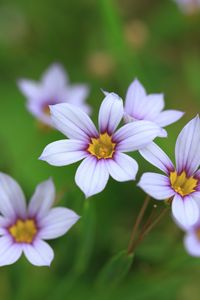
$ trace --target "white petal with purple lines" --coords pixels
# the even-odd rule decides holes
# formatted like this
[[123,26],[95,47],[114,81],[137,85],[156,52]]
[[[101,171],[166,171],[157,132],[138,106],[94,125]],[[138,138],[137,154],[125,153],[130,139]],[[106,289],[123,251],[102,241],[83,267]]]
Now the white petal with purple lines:
[[43,151],[39,159],[47,162],[52,165],[57,166],[62,166],[74,163],[86,157],[88,154],[85,149],[87,145],[85,142],[76,140],[61,140],[54,142],[47,145]]
[[155,173],[149,173],[144,173],[141,178],[138,184],[138,186],[142,189],[148,194],[152,197],[158,200],[164,200],[169,198],[173,196],[175,192],[174,192],[170,186],[169,182],[169,178],[167,176]]
[[197,116],[188,123],[187,124],[182,130],[177,139],[176,144],[175,151],[177,170],[179,173],[184,170],[188,171],[187,172],[187,175],[190,176],[196,171],[200,164],[200,121],[198,116]]
[[99,126],[100,132],[104,133],[105,131],[109,133],[110,134],[112,134],[119,124],[123,116],[123,104],[122,100],[117,94],[113,93],[108,93],[102,103],[100,107],[99,114]]
[[165,173],[167,174],[174,169],[174,168],[173,164],[169,158],[165,153],[159,146],[152,142],[144,148],[139,151],[140,153],[147,161],[161,170]]
[[54,257],[54,253],[51,247],[45,242],[41,240],[35,240],[33,244],[31,244],[23,245],[23,250],[26,257],[29,261],[32,264],[36,266],[50,266],[51,263]]
[[50,108],[52,120],[56,128],[69,138],[86,141],[91,137],[97,136],[98,134],[94,124],[86,113],[76,106],[71,104],[65,103],[61,103],[56,105],[50,106]]
[[162,127],[168,126],[169,125],[179,120],[184,114],[184,112],[176,110],[166,110],[162,112],[156,117],[156,123]]
[[75,179],[76,183],[79,187],[84,193],[86,197],[86,198],[96,194],[102,191],[105,187],[107,183],[109,176],[109,174],[104,160],[98,160],[94,157],[90,156],[83,160],[83,161],[78,168],[76,172]]
[[37,216],[37,218],[40,218],[44,216],[49,210],[53,204],[53,203],[55,199],[55,187],[51,178],[50,179],[45,181],[41,183],[37,186],[35,191],[31,199],[28,207],[28,211],[30,216]]
[[114,159],[111,159],[107,161],[106,160],[106,164],[108,169],[109,174],[116,180],[120,182],[132,180],[136,180],[135,179],[138,169],[138,165],[136,161],[134,159],[127,155],[122,153],[116,153]]
[[113,140],[118,142],[117,149],[119,151],[126,152],[138,150],[144,147],[154,140],[161,132],[160,127],[158,127],[155,123],[148,121],[136,121],[138,122],[133,122],[125,125],[118,130],[113,136]]
[[75,212],[69,209],[61,207],[56,207],[58,208],[52,208],[48,213],[40,222],[41,230],[39,236],[43,239],[53,239],[59,237],[63,235],[78,221],[79,217]]
[[184,199],[179,195],[175,195],[172,202],[172,213],[175,218],[183,227],[187,228],[190,226],[194,225],[197,221],[199,217],[199,209],[197,204],[195,200],[190,196],[189,195],[184,197]]

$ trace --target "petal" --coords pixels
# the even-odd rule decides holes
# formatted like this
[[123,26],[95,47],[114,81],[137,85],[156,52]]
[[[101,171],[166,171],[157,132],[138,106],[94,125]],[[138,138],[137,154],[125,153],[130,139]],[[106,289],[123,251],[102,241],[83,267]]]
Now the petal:
[[10,218],[14,218],[17,216],[16,215],[23,218],[26,216],[26,205],[25,198],[23,192],[17,182],[9,176],[3,173],[0,173],[0,195],[1,199],[0,204],[0,212],[6,217]]
[[40,238],[45,239],[53,239],[59,237],[63,235],[78,221],[79,217],[75,212],[69,209],[60,207],[58,207],[50,210],[48,214],[40,221],[40,225],[42,228],[39,234]]
[[196,232],[190,231],[189,233],[188,231],[184,239],[184,245],[188,253],[192,256],[196,257],[200,257],[200,241],[197,237],[195,233]]
[[99,128],[101,133],[107,132],[111,135],[115,130],[119,124],[123,116],[123,104],[122,100],[117,94],[113,93],[108,93],[105,98],[100,107],[99,114]]
[[118,130],[113,136],[113,140],[117,142],[118,143],[117,148],[117,150],[121,151],[126,152],[137,150],[138,150],[144,147],[154,140],[161,132],[160,127],[158,127],[155,123],[148,121],[137,121],[125,125]]
[[138,113],[139,113],[138,108],[141,104],[141,102],[146,95],[146,92],[144,88],[140,82],[136,79],[130,84],[130,85],[127,91],[127,92],[125,100],[125,112],[129,115],[133,116]]
[[90,89],[89,90],[89,86],[82,84],[75,84],[77,85],[73,85],[68,88],[68,100],[67,98],[68,103],[70,103],[76,105],[80,105],[84,103],[86,98],[88,97]]
[[50,110],[52,115],[51,117],[55,127],[65,135],[70,138],[84,141],[87,140],[92,137],[98,136],[98,133],[95,127],[95,126],[91,120],[88,115],[79,108],[78,107],[71,104],[65,103],[61,103],[56,105],[50,106]]
[[32,217],[37,215],[38,218],[41,218],[48,213],[49,210],[53,204],[53,203],[55,199],[55,187],[53,182],[51,178],[37,185],[36,189],[30,201],[28,208],[29,216],[31,216]]
[[76,140],[61,140],[48,144],[45,148],[39,159],[47,162],[52,165],[57,166],[62,166],[71,164],[76,162],[86,157],[88,154],[85,150],[87,146],[85,142]]
[[194,225],[197,221],[199,217],[199,210],[198,206],[196,202],[192,197],[193,196],[185,196],[183,199],[181,196],[177,195],[176,194],[172,202],[172,213],[174,217],[184,228],[188,228],[188,226],[190,226]]
[[18,80],[17,84],[22,93],[28,98],[31,99],[38,100],[39,96],[40,98],[41,89],[40,85],[34,81],[31,80],[21,79],[19,80]]
[[3,266],[12,264],[16,262],[20,257],[22,253],[22,249],[21,245],[16,244],[12,241],[11,237],[7,236],[4,236],[0,238],[0,266]]
[[136,180],[135,179],[138,169],[138,165],[136,161],[132,158],[125,154],[121,153],[116,153],[114,159],[108,159],[106,162],[109,174],[116,180],[120,182],[132,180]]
[[171,171],[175,169],[174,168],[173,164],[169,158],[161,148],[154,143],[152,142],[144,148],[139,151],[140,153],[144,158],[145,159],[153,165],[155,166],[167,174]]
[[50,115],[47,115],[42,109],[41,103],[33,100],[29,100],[26,106],[28,111],[35,117],[40,121],[43,123],[48,125],[49,126],[53,127],[53,124]]
[[50,266],[51,263],[54,257],[54,253],[51,247],[45,242],[41,240],[38,239],[34,241],[33,245],[29,244],[25,244],[23,247],[23,250],[26,257],[30,263],[36,266]]
[[186,170],[188,176],[192,176],[193,174],[197,169],[200,163],[200,121],[198,116],[193,119],[183,128],[178,137],[176,143],[175,152],[177,169],[178,173],[180,173],[184,170]]
[[179,120],[184,114],[184,112],[176,110],[166,110],[162,112],[161,112],[156,119],[156,123],[162,127],[168,126],[169,125]]
[[155,119],[164,107],[164,95],[162,94],[153,94],[146,96],[144,103],[143,101],[143,106],[140,108],[141,110],[140,114],[144,119],[154,121]]
[[106,165],[104,160],[98,160],[94,157],[93,156],[89,156],[82,162],[78,168],[76,173],[75,178],[76,183],[79,187],[84,193],[86,197],[87,198],[100,192],[104,189],[107,183],[109,176]]
[[169,182],[169,178],[167,176],[155,173],[151,173],[149,172],[143,174],[138,184],[138,186],[142,189],[148,194],[152,197],[158,200],[164,200],[169,198],[173,196],[174,195],[174,191],[173,190],[170,186]]
[[66,73],[61,64],[55,63],[56,64],[52,64],[43,75],[42,78],[42,83],[48,88],[52,89],[52,87],[63,88],[61,87],[65,86],[68,80]]

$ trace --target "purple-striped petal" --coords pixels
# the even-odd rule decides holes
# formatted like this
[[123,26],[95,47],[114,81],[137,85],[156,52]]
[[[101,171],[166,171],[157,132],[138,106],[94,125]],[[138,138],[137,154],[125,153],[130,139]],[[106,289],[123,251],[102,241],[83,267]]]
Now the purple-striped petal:
[[184,228],[188,228],[189,226],[193,226],[197,221],[199,217],[199,208],[196,202],[192,197],[191,195],[186,196],[183,198],[179,195],[178,194],[174,196],[172,203],[172,213],[174,217]]
[[28,208],[28,212],[30,217],[32,217],[37,216],[38,219],[40,219],[48,213],[55,199],[55,187],[53,182],[51,178],[37,185],[36,189],[30,201]]
[[6,217],[11,218],[15,218],[17,214],[17,216],[23,218],[26,216],[26,205],[25,198],[23,192],[18,184],[14,179],[7,175],[3,173],[0,173],[0,212]]
[[22,249],[21,245],[13,243],[11,237],[4,235],[6,236],[0,237],[0,266],[3,266],[12,264],[16,262],[20,257],[22,253]]
[[38,239],[34,241],[33,244],[24,244],[23,246],[23,250],[26,257],[30,263],[36,266],[50,266],[51,263],[54,257],[54,253],[51,247],[45,242],[41,240]]
[[61,103],[56,105],[50,106],[51,116],[53,122],[56,128],[69,138],[85,141],[87,141],[92,137],[98,136],[98,133],[95,127],[95,126],[89,117],[86,113],[76,106],[71,104],[65,103]]
[[173,196],[174,194],[174,192],[170,186],[169,179],[169,178],[164,175],[153,173],[148,172],[143,174],[138,184],[138,186],[142,189],[148,194],[152,197],[158,200],[164,200],[169,198]]
[[73,211],[69,209],[61,207],[58,207],[51,209],[45,217],[41,219],[40,224],[41,228],[42,228],[39,234],[40,238],[43,239],[53,239],[59,237],[63,235],[77,222],[80,217]]
[[162,112],[157,116],[156,121],[156,123],[162,127],[168,126],[169,125],[179,120],[184,114],[184,112],[176,110],[166,110]]
[[107,94],[100,107],[99,114],[99,128],[101,133],[107,132],[111,135],[115,130],[119,124],[123,116],[123,104],[122,100],[117,94],[113,93],[108,93],[110,94]]
[[176,143],[175,151],[177,170],[180,174],[183,170],[187,170],[187,175],[190,176],[196,171],[200,164],[200,121],[198,116],[193,119],[183,128],[178,137]]
[[146,92],[144,88],[140,82],[136,79],[130,84],[130,85],[127,91],[126,97],[125,100],[125,110],[126,114],[133,116],[135,116],[137,113],[139,117],[141,102],[145,97],[146,96]]
[[128,181],[131,180],[135,180],[136,175],[138,170],[138,165],[136,161],[128,155],[119,152],[115,154],[114,159],[108,159],[106,162],[109,174],[116,180],[120,182]]
[[161,111],[164,107],[164,98],[163,94],[151,94],[142,99],[141,100],[137,107],[137,113],[134,113],[133,118],[141,120],[144,120],[155,121],[155,120]]
[[92,156],[90,156],[83,160],[83,161],[78,168],[76,173],[75,178],[76,183],[79,187],[84,193],[86,197],[87,198],[100,192],[104,189],[107,183],[109,176],[109,174],[104,160],[103,159],[99,160]]
[[187,232],[185,237],[184,238],[184,245],[187,252],[192,256],[196,257],[200,257],[200,241],[195,232],[196,231],[191,231]]
[[174,168],[173,164],[170,159],[161,148],[154,143],[152,142],[144,148],[139,151],[140,153],[144,158],[145,159],[153,165],[155,166],[164,172],[164,173],[169,174],[169,172],[174,170]]
[[160,135],[161,131],[160,127],[158,127],[155,123],[148,121],[136,121],[138,122],[133,122],[125,125],[118,130],[113,136],[113,140],[117,142],[118,143],[117,148],[117,150],[124,152],[134,151],[137,150],[141,149],[146,146],[151,142],[158,136]]
[[86,149],[86,143],[82,141],[74,140],[61,140],[48,144],[45,148],[39,159],[47,162],[52,165],[57,166],[62,166],[71,164],[76,162],[88,156],[88,154],[85,149]]

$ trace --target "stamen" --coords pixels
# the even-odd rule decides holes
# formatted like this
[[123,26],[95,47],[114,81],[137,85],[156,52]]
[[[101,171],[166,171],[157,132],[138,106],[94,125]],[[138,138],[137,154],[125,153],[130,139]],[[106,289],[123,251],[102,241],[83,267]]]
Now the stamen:
[[25,220],[18,219],[15,224],[9,227],[9,229],[8,229],[11,235],[17,243],[32,243],[33,240],[37,232],[37,227],[35,222],[33,219],[29,219]]
[[174,171],[170,173],[170,180],[171,186],[174,190],[175,191],[182,196],[185,196],[194,192],[198,182],[198,180],[192,176],[191,177],[187,177],[186,173],[184,170],[179,176],[176,171]]
[[88,149],[87,149],[89,153],[93,155],[99,159],[103,159],[112,158],[114,153],[116,144],[112,142],[112,137],[110,136],[106,133],[102,134],[100,134],[98,138],[91,138],[91,142],[89,145]]

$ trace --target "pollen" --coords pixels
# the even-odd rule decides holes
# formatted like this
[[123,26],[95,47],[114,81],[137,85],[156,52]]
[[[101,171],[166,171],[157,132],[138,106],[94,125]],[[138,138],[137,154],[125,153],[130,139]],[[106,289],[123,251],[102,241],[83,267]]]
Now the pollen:
[[191,177],[187,177],[186,173],[184,170],[179,176],[176,171],[170,173],[170,180],[171,186],[174,190],[175,191],[182,196],[185,196],[190,194],[196,190],[195,188],[196,188],[198,182],[199,181],[192,176]]
[[44,105],[42,110],[45,115],[50,116],[50,112],[49,105],[47,104],[45,105]]
[[24,220],[18,219],[15,224],[9,227],[9,229],[8,229],[11,235],[17,243],[32,243],[33,240],[37,232],[37,227],[35,221],[32,219],[28,219]]
[[106,133],[102,133],[104,134],[100,134],[98,138],[91,138],[91,143],[90,143],[88,148],[88,152],[94,156],[99,159],[105,159],[112,158],[115,151],[115,148],[116,144],[112,142],[112,137]]

